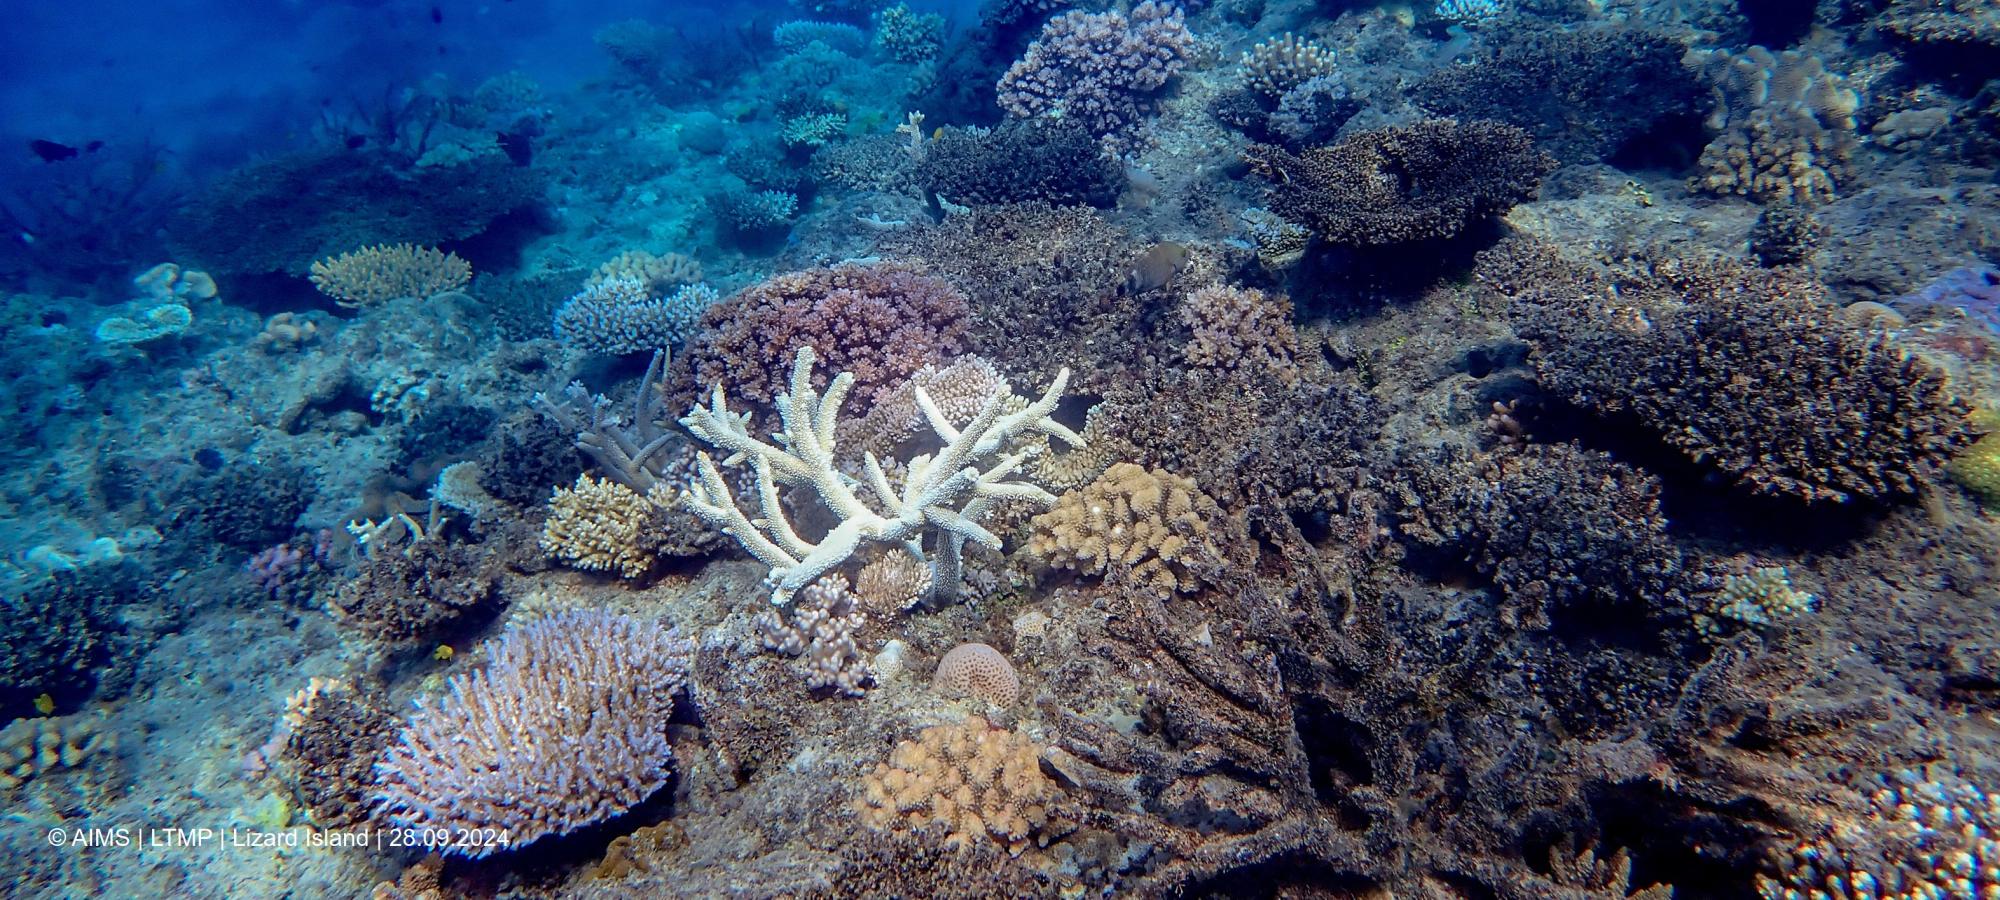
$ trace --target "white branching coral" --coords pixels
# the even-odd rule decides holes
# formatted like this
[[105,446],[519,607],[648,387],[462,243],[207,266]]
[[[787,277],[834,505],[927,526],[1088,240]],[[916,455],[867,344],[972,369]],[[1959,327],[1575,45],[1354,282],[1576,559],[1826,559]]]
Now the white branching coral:
[[[1050,418],[1066,386],[1070,371],[1063,369],[1039,400],[1004,414],[1011,389],[992,395],[964,428],[955,427],[921,386],[915,389],[918,406],[944,446],[934,455],[926,453],[908,461],[900,489],[893,487],[873,452],[863,455],[867,488],[881,512],[862,500],[862,485],[835,468],[835,431],[840,407],[854,383],[852,374],[841,372],[821,395],[812,389],[813,349],[797,348],[788,395],[775,400],[783,427],[772,445],[750,435],[746,416],[729,411],[721,385],[715,387],[709,407],[694,407],[680,422],[696,436],[728,454],[723,463],[750,462],[755,473],[760,509],[756,519],[745,516],[716,464],[705,451],[698,456],[699,480],[692,486],[685,508],[731,536],[771,570],[774,604],[788,603],[794,593],[850,558],[864,541],[898,543],[929,564],[939,599],[953,600],[960,586],[961,553],[966,540],[998,551],[1002,542],[977,522],[996,500],[1022,500],[1048,507],[1056,498],[1034,483],[1007,480],[1037,448],[1009,449],[1013,439],[1039,432],[1080,448],[1083,438]],[[798,535],[787,518],[777,492],[780,484],[809,487],[840,522],[815,544]],[[923,545],[926,532],[935,534],[928,555]]]

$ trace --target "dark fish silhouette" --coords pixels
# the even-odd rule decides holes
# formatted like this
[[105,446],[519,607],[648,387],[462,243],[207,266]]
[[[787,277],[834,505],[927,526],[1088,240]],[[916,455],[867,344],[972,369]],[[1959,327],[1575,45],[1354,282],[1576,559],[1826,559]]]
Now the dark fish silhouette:
[[75,147],[47,140],[36,139],[29,142],[29,149],[44,162],[51,163],[76,158],[81,152]]
[[433,6],[430,11],[431,20],[436,24],[441,24],[443,20],[443,14],[441,8],[437,6]]
[[525,131],[509,131],[496,134],[496,139],[499,146],[514,165],[524,167],[531,164],[533,154],[532,135]]
[[1161,242],[1153,245],[1136,258],[1123,287],[1127,294],[1143,293],[1163,287],[1184,268],[1189,260],[1190,252],[1186,246],[1172,242]]

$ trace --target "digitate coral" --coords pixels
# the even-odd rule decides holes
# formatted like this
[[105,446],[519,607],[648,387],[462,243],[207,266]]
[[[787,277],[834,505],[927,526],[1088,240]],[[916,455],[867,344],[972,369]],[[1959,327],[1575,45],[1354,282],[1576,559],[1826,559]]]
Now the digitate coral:
[[1834,900],[1847,897],[1892,898],[1984,898],[2000,894],[2000,796],[1983,789],[1947,764],[1934,765],[1876,776],[1872,785],[1862,785],[1869,804],[1865,818],[1837,823],[1822,833],[1773,854],[1773,872],[1757,877],[1758,895],[1769,900]]
[[1794,589],[1786,568],[1781,566],[1760,566],[1745,572],[1726,575],[1717,591],[1707,597],[1705,611],[1695,613],[1693,620],[1698,630],[1707,637],[1719,639],[1735,627],[1772,628],[1814,611],[1816,601],[1812,594]]
[[678,288],[703,282],[703,271],[699,262],[683,254],[672,252],[657,255],[643,250],[630,250],[621,253],[602,264],[591,273],[586,285],[594,285],[614,279],[632,279],[640,281],[649,297],[665,297]]
[[31,779],[82,766],[94,755],[117,752],[117,735],[106,726],[107,716],[100,712],[63,717],[16,718],[0,731],[0,791],[12,790]]
[[556,488],[551,496],[540,544],[545,552],[579,569],[615,572],[625,578],[636,578],[652,566],[657,550],[654,523],[661,513],[653,501],[622,484],[608,479],[596,479],[580,474],[573,489]]
[[860,608],[844,577],[832,573],[799,592],[788,607],[762,610],[754,620],[764,649],[805,659],[807,685],[812,690],[831,689],[847,696],[861,696],[873,677],[867,658],[858,646],[856,636],[867,621],[867,614]]
[[1266,205],[1284,219],[1309,227],[1323,242],[1356,247],[1393,245],[1455,237],[1476,223],[1499,215],[1534,195],[1543,177],[1556,168],[1553,158],[1536,148],[1528,133],[1501,123],[1427,120],[1357,134],[1332,147],[1311,149],[1296,155],[1275,146],[1255,145],[1245,154],[1252,167],[1270,181]]
[[[995,501],[1053,502],[1055,498],[1030,482],[1009,480],[1031,451],[1010,450],[1019,437],[1038,432],[1080,447],[1082,439],[1049,417],[1059,403],[1069,375],[1065,369],[1038,400],[1003,414],[1011,389],[988,399],[976,417],[961,428],[949,423],[921,389],[917,400],[943,447],[907,461],[900,491],[893,487],[873,454],[865,455],[869,492],[885,512],[874,511],[857,493],[858,484],[837,469],[834,457],[839,409],[855,381],[851,373],[841,372],[822,395],[812,389],[813,348],[799,347],[792,371],[791,392],[776,402],[783,425],[778,447],[753,437],[746,428],[747,417],[729,411],[721,384],[715,387],[709,407],[695,406],[680,422],[697,437],[753,465],[762,513],[754,522],[742,512],[727,483],[706,451],[699,456],[700,480],[691,487],[686,508],[733,538],[770,569],[774,602],[780,604],[852,556],[864,541],[900,544],[931,565],[933,589],[941,599],[955,599],[961,587],[961,551],[966,540],[997,551],[1001,541],[977,522]],[[779,483],[809,486],[839,523],[815,544],[805,541],[793,528],[776,490]],[[925,534],[933,536],[928,555],[922,545]]]
[[1310,79],[1331,74],[1335,71],[1334,53],[1309,39],[1302,39],[1288,32],[1279,37],[1265,40],[1243,53],[1240,63],[1245,81],[1251,89],[1272,102]]
[[1012,706],[1019,696],[1020,680],[1013,666],[1002,653],[985,643],[964,643],[953,648],[943,656],[933,677],[934,688],[948,696],[967,697],[1002,707]]
[[394,743],[376,765],[375,803],[382,818],[413,827],[446,829],[471,838],[445,850],[456,855],[485,856],[610,819],[646,799],[666,782],[673,755],[664,727],[687,675],[694,646],[657,622],[598,610],[569,610],[506,630],[479,668],[449,678],[446,693],[419,702]]
[[1127,14],[1072,12],[1049,21],[1021,59],[1014,63],[998,82],[999,102],[1011,115],[1024,118],[1047,117],[1079,123],[1115,153],[1126,154],[1142,148],[1146,142],[1144,128],[1163,88],[1193,57],[1196,38],[1186,29],[1180,9],[1150,0],[1145,0]]
[[1819,57],[1803,50],[1770,51],[1754,45],[1740,54],[1721,50],[1689,53],[1688,61],[1703,70],[1714,85],[1717,105],[1707,124],[1716,136],[1702,152],[1694,187],[1715,193],[1745,195],[1766,202],[1822,203],[1835,197],[1855,146],[1855,114],[1860,105],[1859,95],[1839,76],[1826,71]]
[[443,294],[462,291],[472,276],[471,266],[454,254],[406,243],[370,246],[312,263],[310,270],[311,282],[322,292],[346,307],[374,306],[399,298],[431,299]]
[[[712,306],[701,318],[702,332],[690,343],[686,356],[701,384],[730,385],[733,392],[749,400],[767,404],[786,390],[794,349],[809,346],[831,369],[852,373],[862,403],[870,403],[924,365],[941,362],[960,350],[970,308],[964,295],[950,283],[894,262],[812,269],[773,277]],[[827,376],[816,376],[815,384],[825,384]]]
[[659,350],[679,344],[691,333],[698,318],[718,300],[716,292],[704,284],[684,285],[670,295],[659,297],[649,295],[646,283],[634,278],[620,277],[594,281],[559,307],[552,318],[555,337],[590,353],[612,356]]
[[[343,583],[325,599],[334,620],[359,631],[363,636],[394,644],[417,643],[427,639],[450,624],[486,605],[498,596],[498,575],[476,550],[435,537],[414,540],[399,550],[370,551],[364,536],[363,551],[368,554],[356,577]],[[364,535],[378,532],[363,528]]]
[[1063,495],[1054,508],[1033,518],[1029,550],[1052,565],[1123,579],[1166,595],[1196,590],[1200,583],[1199,571],[1222,560],[1212,533],[1225,519],[1219,507],[1192,479],[1126,462],[1115,464],[1082,490]]
[[1298,350],[1290,300],[1282,296],[1270,296],[1259,290],[1217,285],[1200,289],[1183,300],[1179,308],[1181,320],[1191,330],[1191,337],[1181,352],[1191,366],[1238,375],[1268,375],[1287,385],[1295,383],[1300,375],[1294,359]]
[[917,13],[912,11],[906,3],[898,3],[877,13],[874,44],[893,59],[906,63],[917,63],[929,60],[937,55],[945,31],[945,18],[935,12]]
[[1040,770],[1040,747],[1025,734],[997,729],[975,715],[956,725],[940,725],[925,729],[916,741],[900,741],[889,757],[864,779],[864,795],[855,802],[864,823],[877,829],[920,830],[934,823],[944,828],[948,845],[994,841],[1016,855],[1037,842],[1046,843],[1056,819],[1051,815],[1063,801],[1061,789]]

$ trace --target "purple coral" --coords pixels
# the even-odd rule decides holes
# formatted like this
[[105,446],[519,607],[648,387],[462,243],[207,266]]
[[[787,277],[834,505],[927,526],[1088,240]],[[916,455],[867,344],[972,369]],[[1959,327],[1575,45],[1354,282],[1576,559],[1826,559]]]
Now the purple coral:
[[1013,64],[998,83],[999,103],[1016,117],[1051,117],[1077,122],[1101,140],[1114,154],[1129,154],[1144,147],[1143,123],[1156,107],[1158,94],[1192,57],[1196,43],[1178,8],[1146,0],[1128,14],[1071,12],[1050,21],[1022,58]]
[[267,594],[275,596],[300,572],[304,559],[304,552],[287,544],[278,544],[267,548],[246,561],[243,569]]
[[398,823],[469,836],[446,852],[480,857],[606,820],[641,802],[664,784],[673,758],[664,727],[688,673],[694,646],[655,621],[593,609],[565,611],[507,630],[482,668],[450,678],[445,695],[418,704],[397,741],[376,764],[375,802],[381,815]]
[[829,372],[851,372],[855,377],[855,397],[866,408],[926,364],[939,364],[960,352],[971,308],[965,296],[953,284],[892,262],[815,269],[775,276],[707,309],[699,335],[690,342],[687,358],[702,385],[729,384],[733,393],[763,403],[786,392],[795,350],[810,345],[825,364],[813,377],[823,387]]
[[1944,307],[1961,310],[1966,317],[1982,324],[1994,333],[2000,333],[2000,270],[1990,265],[1958,267],[1912,293],[1898,298],[1889,304],[1899,310],[1910,311],[1927,307]]

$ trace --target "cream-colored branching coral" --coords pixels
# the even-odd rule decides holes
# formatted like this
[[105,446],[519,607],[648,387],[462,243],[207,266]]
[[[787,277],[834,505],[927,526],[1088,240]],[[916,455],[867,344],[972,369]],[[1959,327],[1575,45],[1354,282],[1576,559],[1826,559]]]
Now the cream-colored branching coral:
[[406,243],[370,246],[313,263],[310,268],[310,279],[317,288],[344,307],[366,307],[401,298],[429,299],[461,291],[470,280],[472,272],[469,263],[453,254]]
[[[840,473],[835,464],[835,433],[840,407],[855,381],[850,373],[840,373],[822,394],[812,389],[813,349],[808,345],[797,350],[788,395],[775,399],[783,428],[773,445],[750,435],[746,415],[729,411],[721,385],[715,387],[709,407],[695,407],[680,421],[697,437],[727,453],[724,463],[747,462],[754,468],[760,513],[755,520],[744,514],[714,460],[705,451],[698,456],[699,479],[690,489],[685,508],[731,536],[770,569],[774,603],[785,604],[794,593],[850,558],[864,542],[896,543],[930,565],[934,589],[941,600],[955,599],[961,583],[961,554],[966,540],[998,551],[1002,542],[978,522],[995,501],[1016,500],[1049,505],[1056,498],[1031,482],[1008,480],[1035,449],[1010,449],[1015,441],[1037,432],[1080,447],[1083,439],[1051,418],[1070,375],[1064,368],[1039,400],[1005,413],[1011,389],[987,399],[976,416],[962,427],[954,426],[922,387],[916,390],[917,403],[944,447],[906,462],[900,490],[891,486],[882,464],[872,452],[863,455],[867,486],[875,507],[863,500],[860,483]],[[816,543],[805,540],[793,528],[779,498],[779,485],[809,487],[840,522]],[[924,544],[926,534],[934,536],[927,554]]]
[[1710,638],[1723,637],[1734,627],[1770,628],[1812,612],[1816,604],[1815,596],[1792,587],[1787,569],[1781,566],[1765,566],[1726,576],[1719,590],[1707,597],[1708,609],[1693,616],[1697,629]]
[[1187,363],[1198,368],[1244,374],[1262,371],[1289,385],[1297,382],[1297,337],[1291,320],[1292,306],[1286,297],[1268,295],[1259,290],[1216,285],[1198,290],[1180,303],[1180,317],[1192,334],[1182,351]]
[[1084,489],[1064,495],[1054,508],[1033,518],[1030,550],[1050,564],[1089,573],[1128,578],[1166,594],[1194,590],[1198,584],[1192,567],[1202,559],[1221,556],[1212,541],[1212,530],[1223,518],[1219,507],[1192,479],[1122,461],[1112,466]]
[[1856,144],[1856,115],[1861,99],[1840,75],[1827,71],[1819,57],[1801,49],[1774,53],[1758,45],[1738,53],[1721,50],[1689,52],[1685,62],[1703,71],[1713,83],[1717,103],[1707,125],[1716,136],[1701,154],[1695,187],[1714,193],[1746,195],[1762,201],[1817,203],[1833,199]]
[[643,574],[654,561],[657,544],[653,522],[659,511],[653,500],[611,479],[596,479],[582,473],[572,489],[556,488],[550,499],[548,513],[540,543],[546,553],[579,569],[614,572],[629,579]]
[[1334,53],[1309,39],[1302,39],[1289,32],[1278,37],[1261,42],[1241,56],[1241,65],[1247,85],[1253,90],[1274,100],[1311,78],[1332,74],[1335,70]]
[[954,847],[990,839],[1017,855],[1037,841],[1046,844],[1063,800],[1061,789],[1040,769],[1040,748],[1025,734],[997,729],[977,715],[959,724],[925,728],[917,740],[900,742],[888,758],[864,779],[864,794],[855,804],[865,825],[884,830],[920,830],[935,823],[948,831],[947,842]]
[[1000,651],[984,643],[963,643],[947,652],[941,660],[933,677],[933,687],[948,696],[969,697],[1002,707],[1011,706],[1019,697],[1020,681],[1014,667]]
[[867,622],[867,615],[859,608],[845,578],[835,573],[804,589],[790,607],[762,610],[755,621],[764,649],[804,659],[808,687],[815,690],[832,689],[847,696],[861,696],[874,675],[858,644],[857,635]]
[[80,766],[89,756],[116,748],[115,733],[105,727],[105,716],[101,713],[60,717],[19,718],[0,730],[0,790],[10,790],[37,776]]
[[923,562],[898,548],[890,547],[862,566],[855,580],[855,594],[863,606],[880,615],[895,615],[905,612],[927,599],[931,592],[931,574]]
[[598,267],[586,282],[586,288],[617,279],[630,279],[640,283],[649,297],[664,298],[678,288],[703,282],[703,270],[699,262],[683,254],[674,252],[658,255],[642,250],[630,250],[619,254]]

